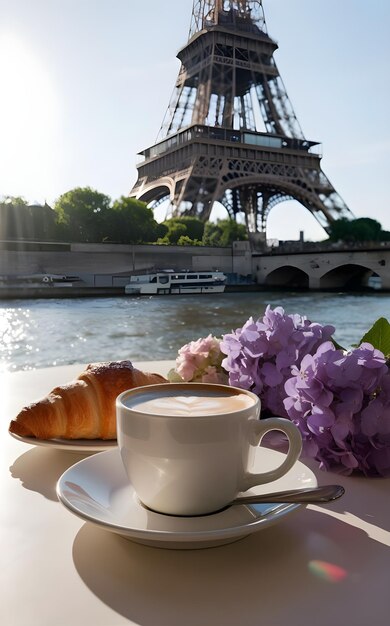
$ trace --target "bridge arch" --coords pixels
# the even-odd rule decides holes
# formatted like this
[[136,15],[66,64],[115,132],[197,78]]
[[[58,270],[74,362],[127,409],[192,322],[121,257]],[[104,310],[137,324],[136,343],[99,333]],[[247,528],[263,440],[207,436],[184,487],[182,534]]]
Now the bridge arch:
[[291,265],[284,265],[268,273],[263,283],[265,286],[274,287],[284,287],[288,286],[292,289],[309,289],[309,276],[306,272],[299,268]]
[[368,266],[355,263],[346,264],[340,265],[322,275],[319,280],[319,285],[320,289],[334,289],[357,290],[368,287],[370,277],[374,276],[380,276]]

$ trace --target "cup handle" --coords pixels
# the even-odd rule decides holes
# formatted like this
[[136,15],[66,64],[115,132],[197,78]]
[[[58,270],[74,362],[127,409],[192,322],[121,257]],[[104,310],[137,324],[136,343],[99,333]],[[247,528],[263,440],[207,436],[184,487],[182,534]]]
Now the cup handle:
[[245,474],[243,482],[244,484],[243,491],[260,484],[268,483],[276,480],[288,472],[298,459],[301,453],[302,447],[302,439],[299,429],[290,420],[283,418],[269,418],[261,420],[256,420],[251,423],[252,432],[256,441],[256,445],[260,445],[265,434],[273,430],[281,431],[286,435],[289,441],[289,447],[287,455],[285,459],[280,466],[267,472],[255,474],[251,473]]

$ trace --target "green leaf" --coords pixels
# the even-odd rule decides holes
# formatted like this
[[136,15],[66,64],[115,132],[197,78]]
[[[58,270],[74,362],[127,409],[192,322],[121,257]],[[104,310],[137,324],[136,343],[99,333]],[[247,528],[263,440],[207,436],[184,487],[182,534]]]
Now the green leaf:
[[380,350],[387,358],[390,354],[390,324],[388,320],[384,318],[381,318],[376,321],[372,327],[364,336],[361,340],[359,344],[366,342],[372,344],[374,348]]

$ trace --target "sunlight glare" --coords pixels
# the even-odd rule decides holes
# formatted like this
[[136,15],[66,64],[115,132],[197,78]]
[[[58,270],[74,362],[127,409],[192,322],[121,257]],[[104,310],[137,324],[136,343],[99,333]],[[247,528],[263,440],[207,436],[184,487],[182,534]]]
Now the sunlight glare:
[[1,139],[0,166],[2,184],[0,190],[0,195],[43,196],[47,191],[48,185],[53,173],[53,154],[56,148],[56,136],[58,128],[59,108],[57,99],[51,79],[45,68],[33,53],[22,41],[12,34],[0,33],[0,82],[2,90],[2,96],[0,100],[0,135]]

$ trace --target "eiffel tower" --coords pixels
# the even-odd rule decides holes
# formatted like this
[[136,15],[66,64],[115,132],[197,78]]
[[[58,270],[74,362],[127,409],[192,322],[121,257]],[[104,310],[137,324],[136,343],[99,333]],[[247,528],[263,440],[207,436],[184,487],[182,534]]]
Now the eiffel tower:
[[207,222],[215,201],[222,203],[232,220],[244,215],[250,239],[254,247],[265,240],[266,223],[270,210],[279,202],[294,199],[308,209],[326,231],[335,219],[352,219],[353,215],[321,169],[321,145],[305,138],[291,104],[274,59],[274,54],[278,47],[267,31],[262,0],[194,0],[188,43],[177,54],[181,66],[172,98],[155,144],[139,153],[138,180],[129,194],[155,207],[169,199],[172,215],[194,215]]

